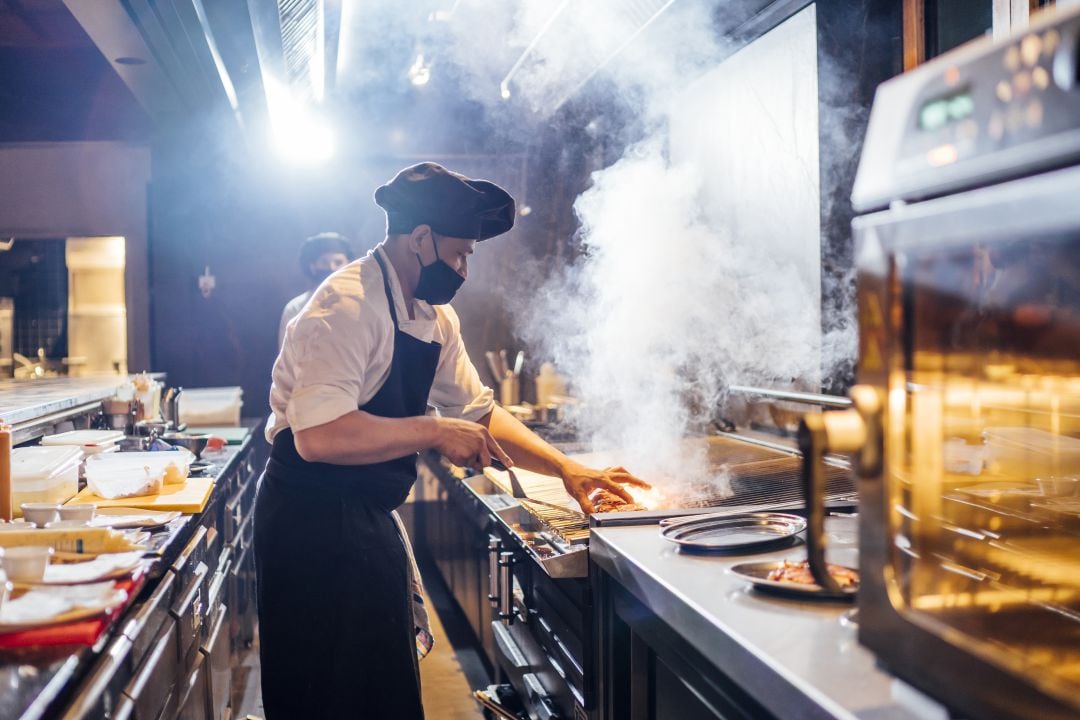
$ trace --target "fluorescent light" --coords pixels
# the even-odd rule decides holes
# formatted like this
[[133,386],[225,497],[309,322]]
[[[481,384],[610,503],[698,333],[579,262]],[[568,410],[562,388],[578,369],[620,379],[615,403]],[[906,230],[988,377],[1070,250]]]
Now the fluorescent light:
[[276,150],[282,158],[294,163],[311,165],[323,163],[333,155],[335,147],[335,139],[332,131],[323,118],[319,117],[309,105],[293,99],[286,86],[270,77],[264,77],[264,83],[266,91],[273,143]]

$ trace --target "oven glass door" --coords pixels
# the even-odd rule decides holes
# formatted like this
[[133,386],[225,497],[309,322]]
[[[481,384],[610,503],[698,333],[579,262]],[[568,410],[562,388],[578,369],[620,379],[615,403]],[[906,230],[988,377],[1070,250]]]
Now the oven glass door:
[[915,623],[1062,698],[1080,697],[1080,171],[1057,173],[1055,183],[1040,177],[931,202],[896,222],[885,232],[891,341],[887,366],[886,469],[890,556],[884,569],[894,607]]

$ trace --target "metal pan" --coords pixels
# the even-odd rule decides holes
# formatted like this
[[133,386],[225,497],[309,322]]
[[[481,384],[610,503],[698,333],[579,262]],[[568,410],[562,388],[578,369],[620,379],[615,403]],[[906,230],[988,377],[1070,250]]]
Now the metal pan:
[[772,512],[757,512],[721,516],[707,516],[692,518],[669,524],[661,529],[661,536],[685,549],[726,553],[762,551],[791,543],[797,534],[807,528],[805,519],[796,515]]

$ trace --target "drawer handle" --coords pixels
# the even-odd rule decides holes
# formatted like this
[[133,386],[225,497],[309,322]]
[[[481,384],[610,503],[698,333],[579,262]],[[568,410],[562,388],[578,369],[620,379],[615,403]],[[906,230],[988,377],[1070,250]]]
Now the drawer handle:
[[509,551],[499,553],[498,567],[499,571],[499,583],[498,616],[504,625],[510,626],[513,622],[513,595],[512,580],[513,576],[512,567],[514,563],[514,553]]
[[502,654],[514,669],[520,669],[528,667],[528,662],[505,626],[497,621],[492,622],[494,639]]

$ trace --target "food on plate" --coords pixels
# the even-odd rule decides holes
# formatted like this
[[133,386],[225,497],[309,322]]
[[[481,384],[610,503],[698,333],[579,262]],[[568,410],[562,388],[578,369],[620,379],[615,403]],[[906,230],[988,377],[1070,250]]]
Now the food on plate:
[[[812,585],[817,584],[810,570],[808,561],[785,561],[768,573],[768,579],[772,581]],[[830,574],[842,589],[857,588],[859,582],[858,571],[840,566],[829,564],[827,566]]]
[[603,488],[597,488],[589,492],[588,497],[592,504],[596,513],[615,512],[626,512],[643,510],[648,509],[643,506],[632,502],[628,502],[610,491]]

